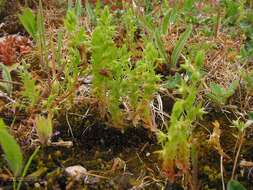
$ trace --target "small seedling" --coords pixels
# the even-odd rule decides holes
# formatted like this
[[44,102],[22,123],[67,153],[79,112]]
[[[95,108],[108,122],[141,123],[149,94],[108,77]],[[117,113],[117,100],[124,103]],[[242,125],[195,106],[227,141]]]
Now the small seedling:
[[53,129],[52,122],[52,118],[50,114],[49,115],[47,118],[42,116],[37,116],[35,120],[36,127],[37,133],[39,137],[39,139],[41,143],[41,144],[46,145],[50,142],[50,139],[52,135]]

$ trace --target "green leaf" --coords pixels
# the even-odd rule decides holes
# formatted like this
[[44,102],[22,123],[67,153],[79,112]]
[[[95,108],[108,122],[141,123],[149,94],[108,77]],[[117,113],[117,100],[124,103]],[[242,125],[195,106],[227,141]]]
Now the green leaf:
[[165,48],[163,43],[161,37],[159,30],[156,30],[154,34],[155,42],[156,47],[157,47],[159,53],[164,60],[165,61],[167,60],[167,56]]
[[198,69],[201,69],[202,68],[204,63],[205,55],[204,51],[200,50],[201,51],[198,51],[196,56],[195,59],[195,63]]
[[94,11],[89,2],[88,0],[85,4],[85,7],[87,15],[90,21],[93,25],[96,25],[96,19],[97,21],[96,15]]
[[238,118],[237,120],[233,120],[233,125],[230,127],[235,127],[236,128],[241,132],[243,132],[247,127],[247,126],[244,122],[239,120]]
[[172,10],[168,12],[167,13],[164,17],[163,19],[162,26],[162,33],[163,35],[167,35],[169,27],[170,24],[174,22],[175,22],[177,14],[175,9]]
[[17,188],[17,190],[19,190],[23,181],[24,177],[25,177],[30,166],[32,161],[38,152],[40,148],[40,146],[38,146],[34,151],[33,153],[29,158],[25,165],[21,175],[21,179],[19,181]]
[[37,103],[39,96],[40,92],[39,91],[36,87],[36,81],[34,79],[33,80],[31,75],[27,70],[23,70],[20,74],[21,80],[23,82],[24,86],[24,90],[21,92],[22,96],[23,96],[29,100],[32,106],[33,106]]
[[20,21],[26,30],[33,39],[37,38],[36,37],[37,30],[36,23],[36,18],[31,9],[27,8],[25,8],[22,12],[21,16],[20,14],[19,17]]
[[235,180],[230,180],[227,185],[227,190],[246,190],[246,188],[237,181]]
[[10,168],[15,176],[19,176],[18,175],[21,170],[23,162],[23,158],[22,153],[20,147],[17,143],[15,139],[9,134],[4,123],[2,119],[0,119],[0,143],[7,160]]
[[180,85],[182,79],[179,73],[177,73],[173,76],[171,75],[167,77],[167,80],[165,84],[164,85],[165,87],[169,89],[173,89]]
[[222,95],[224,93],[224,89],[219,85],[215,83],[211,83],[210,86],[212,93],[216,95]]
[[78,18],[73,10],[68,10],[67,13],[66,18],[64,20],[64,25],[66,29],[70,32],[74,32],[76,28],[78,25]]
[[152,18],[151,17],[147,15],[142,15],[144,16],[140,16],[139,19],[140,24],[144,26],[148,31],[149,32],[153,33],[154,29],[154,25],[152,21]]
[[[10,73],[7,67],[1,63],[0,64],[0,70],[2,70],[2,79],[6,81],[7,82],[0,82],[0,87],[2,87],[9,93],[7,94],[11,94],[13,86],[12,87],[11,81],[12,81]],[[11,83],[8,83],[9,82]]]
[[191,109],[194,102],[195,101],[197,92],[196,91],[193,87],[191,93],[189,93],[189,95],[185,98],[184,103],[184,109],[186,110],[190,110]]
[[171,12],[169,12],[164,16],[162,24],[162,34],[165,35],[167,34],[170,22],[169,23],[170,20]]
[[191,11],[193,8],[195,1],[196,0],[185,0],[184,3],[184,5],[183,6],[185,11]]
[[181,52],[187,41],[191,34],[192,30],[192,25],[190,25],[186,30],[180,37],[180,38],[176,44],[174,49],[172,53],[171,60],[172,64],[175,65],[176,65],[177,62],[179,58]]
[[249,112],[248,114],[249,120],[253,120],[253,112]]
[[81,0],[76,0],[75,7],[75,12],[78,18],[79,17],[82,15],[82,4]]
[[229,95],[230,96],[232,96],[235,92],[235,91],[239,85],[239,81],[238,80],[234,80],[236,81],[233,81],[228,89]]
[[39,0],[39,9],[38,9],[36,25],[37,27],[37,37],[36,35],[39,44],[42,49],[46,48],[45,47],[46,42],[45,35],[45,20],[43,16],[43,11],[42,2],[43,1]]
[[184,110],[184,100],[177,100],[173,107],[171,117],[171,123],[178,123],[176,122],[180,119],[179,118],[183,112]]

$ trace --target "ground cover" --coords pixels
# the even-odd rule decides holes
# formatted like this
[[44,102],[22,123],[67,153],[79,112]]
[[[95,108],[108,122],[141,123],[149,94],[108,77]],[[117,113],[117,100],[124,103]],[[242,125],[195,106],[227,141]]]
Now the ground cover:
[[0,186],[4,189],[176,189],[252,189],[252,163],[253,87],[253,14],[251,1],[214,0],[156,1],[79,1],[31,1],[1,1],[0,6],[0,140],[1,148],[0,171]]

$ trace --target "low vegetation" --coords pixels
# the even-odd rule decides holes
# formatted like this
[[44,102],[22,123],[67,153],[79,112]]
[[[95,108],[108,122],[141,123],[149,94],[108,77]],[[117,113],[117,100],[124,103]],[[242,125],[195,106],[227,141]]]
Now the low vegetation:
[[[250,189],[253,177],[251,170],[253,165],[251,149],[253,145],[251,141],[253,121],[253,29],[253,5],[251,1],[243,0],[200,1],[196,0],[172,1],[100,1],[95,2],[78,0],[65,2],[40,0],[20,2],[19,12],[15,13],[22,27],[19,34],[9,34],[4,31],[0,41],[0,142],[2,155],[0,162],[0,186],[16,189],[51,188],[56,189],[79,189],[83,188],[90,189],[213,189],[232,190]],[[80,181],[81,175],[69,177],[64,167],[79,164],[90,169]],[[0,11],[5,1],[0,2]],[[131,151],[136,156],[130,156]]]

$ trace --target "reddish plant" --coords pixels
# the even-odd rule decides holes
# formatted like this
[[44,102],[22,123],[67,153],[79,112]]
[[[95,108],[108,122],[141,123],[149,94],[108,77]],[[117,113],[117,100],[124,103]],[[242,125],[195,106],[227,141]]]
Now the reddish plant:
[[10,36],[4,37],[1,39],[0,40],[0,62],[1,62],[6,65],[10,65],[14,64],[19,56],[29,53],[31,50],[31,42],[25,37],[20,36],[16,35],[12,35]]
[[15,47],[12,45],[15,43],[15,39],[11,37],[6,37],[4,41],[0,43],[0,61],[4,63],[5,65],[9,65],[13,64],[13,63],[16,59],[17,58],[16,53]]

